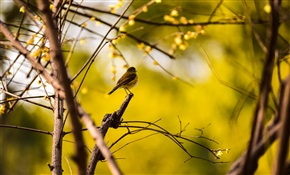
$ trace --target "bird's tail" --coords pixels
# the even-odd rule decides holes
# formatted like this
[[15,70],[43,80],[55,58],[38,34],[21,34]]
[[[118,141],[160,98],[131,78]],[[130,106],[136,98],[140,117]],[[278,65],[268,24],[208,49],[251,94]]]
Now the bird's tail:
[[108,94],[109,95],[111,95],[114,91],[118,89],[118,87],[114,87]]

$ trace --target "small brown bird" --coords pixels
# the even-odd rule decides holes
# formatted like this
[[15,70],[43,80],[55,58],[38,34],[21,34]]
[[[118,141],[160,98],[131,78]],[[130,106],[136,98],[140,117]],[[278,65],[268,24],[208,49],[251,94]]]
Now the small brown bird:
[[138,77],[136,73],[137,72],[135,68],[136,67],[129,67],[127,70],[118,81],[116,85],[108,94],[109,95],[113,93],[113,92],[119,88],[124,88],[125,91],[128,95],[127,91],[129,91],[131,95],[133,93],[128,89],[130,89],[136,85],[138,81]]

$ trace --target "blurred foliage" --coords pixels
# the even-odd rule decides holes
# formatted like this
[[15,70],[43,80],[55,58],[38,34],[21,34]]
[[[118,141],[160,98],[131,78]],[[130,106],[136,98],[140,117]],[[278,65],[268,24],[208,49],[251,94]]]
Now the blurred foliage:
[[[180,133],[179,117],[183,127],[189,124],[183,134],[188,137],[212,149],[225,148],[230,149],[229,153],[221,154],[221,161],[230,163],[212,163],[193,158],[189,160],[188,155],[169,139],[160,134],[150,136],[152,132],[144,131],[127,137],[113,147],[112,150],[123,172],[128,174],[225,174],[228,170],[231,163],[239,157],[247,145],[255,102],[265,54],[254,36],[255,32],[259,34],[263,43],[267,43],[266,39],[268,23],[262,22],[252,27],[251,23],[268,20],[268,15],[263,8],[267,5],[266,1],[259,2],[258,5],[248,1],[246,6],[243,1],[225,1],[213,16],[211,21],[225,22],[225,24],[212,24],[200,26],[189,26],[181,27],[143,24],[136,20],[134,25],[127,28],[128,33],[148,41],[169,53],[176,36],[171,33],[203,30],[197,38],[186,41],[188,44],[185,50],[178,50],[174,52],[175,60],[161,54],[154,50],[150,53],[157,63],[144,54],[144,50],[138,50],[138,42],[125,36],[119,39],[115,45],[124,57],[109,57],[111,51],[109,44],[100,52],[89,71],[78,93],[77,98],[99,127],[104,115],[118,109],[126,95],[123,89],[118,90],[110,96],[106,95],[115,83],[111,78],[119,78],[123,72],[124,58],[132,66],[136,66],[139,79],[139,84],[131,91],[135,94],[123,117],[125,121],[146,121],[153,122],[162,119],[156,123],[173,133]],[[49,170],[46,164],[50,162],[51,142],[50,136],[13,129],[1,128],[1,155],[0,174],[49,174]],[[141,13],[136,18],[159,22],[164,19],[164,14],[170,14],[173,10],[177,10],[179,15],[198,22],[207,22],[215,8],[220,1],[162,1],[161,5],[156,3],[148,7],[148,12]],[[19,126],[24,126],[49,131],[53,131],[53,112],[21,102],[10,115],[1,118],[1,123]],[[78,42],[68,64],[69,75],[74,76],[90,56],[99,41],[97,36],[85,32],[82,36],[85,40]],[[73,153],[73,139],[70,134],[64,137],[63,162],[64,173],[68,174],[77,172],[71,157]],[[275,145],[264,156],[260,161],[257,174],[268,174],[270,170],[275,149]],[[194,144],[185,142],[184,146],[194,155],[216,161],[214,157],[204,150]],[[17,20],[19,7],[12,3],[2,14],[9,23]],[[110,129],[105,139],[109,146],[127,131],[126,128]],[[288,22],[283,23],[280,29],[281,33],[278,43],[280,49],[284,49],[285,40],[290,40],[289,33],[289,15]],[[95,170],[99,174],[110,174],[106,162],[100,162]],[[273,81],[273,92],[277,96],[279,85],[277,68],[275,67]],[[281,65],[281,72],[282,78],[289,74],[289,62],[284,61]],[[88,133],[84,131],[88,151],[92,150],[94,142]],[[81,73],[79,77],[73,82],[72,87],[76,92],[85,73]],[[145,3],[145,1],[135,1],[129,14]],[[67,42],[63,48],[66,57],[72,44]],[[95,30],[101,32],[106,31],[104,26],[94,26]],[[246,90],[251,93],[252,98],[236,90]],[[212,139],[218,143],[199,138],[201,134],[205,137]],[[100,6],[108,9],[110,3],[103,2]],[[72,38],[76,36],[76,30],[67,34]],[[173,75],[168,74],[157,65],[162,66]],[[70,124],[66,123],[65,131],[70,131]],[[282,6],[286,12],[289,7],[289,3]],[[97,6],[97,3],[90,2],[85,5]],[[83,18],[76,18],[78,22],[82,23]],[[98,14],[101,19],[108,15]],[[112,67],[116,69],[116,76],[112,71]],[[269,117],[273,113],[269,109]],[[206,55],[202,52],[200,48],[204,50]],[[234,22],[246,22],[239,24]],[[191,86],[183,82],[189,82]]]

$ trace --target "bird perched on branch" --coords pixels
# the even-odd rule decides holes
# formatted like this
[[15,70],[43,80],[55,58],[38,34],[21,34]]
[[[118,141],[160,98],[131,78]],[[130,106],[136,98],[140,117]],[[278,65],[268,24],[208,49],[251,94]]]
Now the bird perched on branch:
[[133,93],[128,89],[130,89],[136,85],[138,81],[138,77],[136,73],[137,72],[135,68],[136,67],[129,67],[127,70],[117,82],[116,86],[107,94],[109,95],[113,93],[113,92],[119,88],[124,88],[125,91],[128,95],[127,91],[129,91],[131,95]]

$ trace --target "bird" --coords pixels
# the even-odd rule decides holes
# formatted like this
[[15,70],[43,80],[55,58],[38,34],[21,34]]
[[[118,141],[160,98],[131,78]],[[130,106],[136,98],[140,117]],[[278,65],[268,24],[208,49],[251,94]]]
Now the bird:
[[133,93],[128,89],[130,89],[136,85],[138,81],[138,77],[136,73],[137,72],[135,68],[136,67],[129,67],[127,70],[117,82],[116,86],[108,93],[108,95],[112,94],[114,91],[120,88],[124,88],[125,91],[128,95],[127,91],[129,91],[131,95]]

